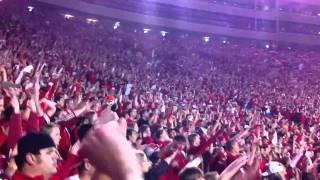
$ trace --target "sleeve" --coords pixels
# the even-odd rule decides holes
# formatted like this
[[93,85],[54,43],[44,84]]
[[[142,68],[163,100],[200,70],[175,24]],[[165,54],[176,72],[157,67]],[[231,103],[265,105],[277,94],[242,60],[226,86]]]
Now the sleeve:
[[30,133],[28,132],[39,132],[40,130],[39,118],[37,114],[38,113],[32,112],[31,112],[29,117],[26,131],[26,132]]
[[52,99],[54,96],[55,95],[59,80],[59,78],[55,79],[53,79],[52,82],[53,83],[52,88],[51,86],[48,92],[48,99]]
[[9,130],[8,137],[7,146],[9,149],[13,149],[17,143],[20,138],[21,138],[23,133],[22,128],[22,123],[21,114],[19,113],[17,114],[12,114],[9,124]]
[[60,165],[62,166],[58,166],[57,173],[57,177],[58,175],[60,179],[66,179],[71,173],[71,172],[76,166],[80,161],[79,157],[73,154],[69,153],[67,159]]

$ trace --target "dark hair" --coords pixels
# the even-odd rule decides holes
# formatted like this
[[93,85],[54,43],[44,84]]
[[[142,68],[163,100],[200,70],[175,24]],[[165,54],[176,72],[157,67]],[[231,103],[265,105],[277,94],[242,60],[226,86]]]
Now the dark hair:
[[188,137],[188,140],[191,145],[195,140],[197,136],[200,136],[198,134],[192,133],[194,134],[190,134]]
[[181,135],[177,135],[174,137],[174,141],[181,142],[187,142],[185,136]]
[[234,145],[235,145],[236,141],[234,140],[230,140],[232,141],[228,141],[225,145],[225,149],[229,151],[232,150]]
[[118,105],[117,104],[113,104],[111,107],[111,110],[115,112],[118,110]]
[[90,124],[84,124],[80,126],[78,130],[79,140],[81,141],[86,135],[93,126]]
[[5,108],[3,112],[4,119],[8,121],[9,121],[12,114],[13,114],[14,110],[12,106],[9,106]]
[[183,171],[179,176],[179,180],[198,180],[198,179],[203,177],[203,175],[202,171],[198,168],[193,167],[191,168],[187,168],[184,170]]
[[128,110],[128,114],[130,117],[131,114],[135,109],[136,108],[132,108]]
[[148,111],[144,109],[145,110],[140,111],[140,117],[142,117],[144,113],[148,112]]
[[128,141],[129,139],[134,133],[138,133],[132,128],[128,128],[126,133],[126,137]]
[[86,168],[85,167],[85,163],[83,160],[78,167],[78,169],[79,175],[80,175],[85,172]]
[[57,102],[61,100],[62,98],[63,100],[63,95],[61,94],[57,95],[54,97],[54,102]]
[[149,127],[150,129],[149,125],[145,125],[147,124],[143,125],[139,128],[139,131],[140,135],[144,135],[142,134],[146,132]]

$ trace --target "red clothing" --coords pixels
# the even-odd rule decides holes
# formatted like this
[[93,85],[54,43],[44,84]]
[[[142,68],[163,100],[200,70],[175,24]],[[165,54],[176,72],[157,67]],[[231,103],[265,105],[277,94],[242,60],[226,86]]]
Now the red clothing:
[[11,117],[9,124],[9,131],[7,145],[8,149],[13,149],[22,135],[23,133],[22,126],[22,122],[20,113],[18,114],[12,114]]
[[163,180],[179,180],[179,175],[178,177],[179,172],[183,169],[188,162],[185,156],[185,155],[180,152],[175,156],[175,158],[170,165],[167,170],[165,174],[158,179]]
[[153,143],[153,139],[149,136],[148,137],[144,137],[142,140],[142,144],[152,144]]
[[13,176],[12,179],[13,180],[44,180],[44,177],[42,176],[30,177],[26,175],[19,171],[16,171]]
[[[43,180],[45,179],[44,176],[42,176],[30,177],[26,175],[19,171],[16,171],[11,179],[12,180]],[[49,180],[59,180],[59,178],[55,177],[50,177]]]
[[169,141],[155,141],[155,144],[159,145],[160,149],[161,149],[166,146],[166,145],[170,143]]
[[133,126],[135,123],[135,121],[130,118],[128,118],[127,121],[127,125],[129,126]]
[[239,157],[237,156],[235,156],[230,153],[227,153],[226,165],[228,166],[229,165],[235,160]]
[[216,138],[215,136],[207,140],[202,140],[199,146],[197,147],[195,147],[191,146],[188,151],[188,154],[195,156],[197,156],[201,155],[205,152],[208,147],[210,147],[210,146]]
[[67,159],[58,164],[57,171],[57,173],[51,178],[65,179],[70,176],[72,171],[80,161],[81,161],[79,157],[70,153],[69,152]]

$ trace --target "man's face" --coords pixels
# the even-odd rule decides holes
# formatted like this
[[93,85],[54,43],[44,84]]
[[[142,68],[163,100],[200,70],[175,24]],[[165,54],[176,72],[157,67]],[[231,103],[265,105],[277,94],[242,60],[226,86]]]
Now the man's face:
[[132,143],[136,143],[137,141],[138,135],[135,131],[130,138],[130,140]]
[[58,146],[61,138],[60,131],[59,127],[53,127],[51,132],[50,135],[50,136],[53,140],[56,146]]
[[176,149],[180,151],[184,150],[185,146],[186,148],[186,143],[184,142],[175,142],[176,144]]
[[195,138],[194,143],[193,141],[193,146],[197,147],[200,146],[200,136],[197,135]]
[[233,151],[237,153],[239,153],[240,149],[238,142],[234,143],[233,147]]
[[57,171],[57,164],[59,157],[58,153],[55,147],[51,147],[47,148],[41,149],[39,155],[37,155],[38,164],[39,170],[40,168],[44,175],[48,175],[49,176],[55,174]]

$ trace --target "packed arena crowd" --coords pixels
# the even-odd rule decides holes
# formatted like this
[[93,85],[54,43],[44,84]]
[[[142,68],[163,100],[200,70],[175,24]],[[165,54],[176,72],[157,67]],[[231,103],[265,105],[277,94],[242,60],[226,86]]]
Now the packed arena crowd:
[[138,179],[183,180],[276,179],[315,180],[320,178],[320,139],[319,122],[320,118],[319,73],[319,52],[310,50],[266,48],[251,47],[240,43],[221,43],[205,42],[196,35],[186,35],[147,33],[122,24],[115,28],[102,21],[92,24],[81,21],[79,16],[73,19],[64,19],[55,8],[35,8],[31,13],[23,6],[19,7],[0,4],[0,60],[1,94],[0,101],[1,119],[0,123],[1,179],[43,179],[100,179],[133,180]]

